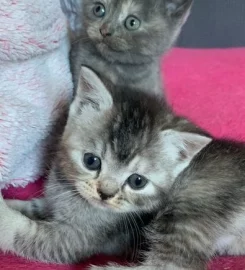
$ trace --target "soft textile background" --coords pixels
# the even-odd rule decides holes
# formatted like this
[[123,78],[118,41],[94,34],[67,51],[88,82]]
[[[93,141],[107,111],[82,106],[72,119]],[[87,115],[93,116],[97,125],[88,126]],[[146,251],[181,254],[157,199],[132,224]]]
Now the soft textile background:
[[[173,50],[166,58],[163,66],[163,70],[165,74],[165,84],[167,88],[167,95],[169,100],[176,112],[186,116],[204,128],[208,130],[216,137],[225,137],[240,140],[245,140],[245,48],[243,49],[217,50],[200,50],[178,49]],[[88,263],[77,266],[49,266],[44,264],[31,262],[11,256],[0,255],[0,269],[51,270],[68,270],[85,269]],[[217,258],[210,266],[210,270],[245,270],[245,258],[241,257]],[[41,195],[42,179],[38,182],[30,185],[25,189],[13,189],[5,191],[6,197],[25,199]],[[94,263],[100,263],[101,258],[96,257],[91,261]],[[104,258],[102,262],[106,262]]]
[[245,48],[239,49],[207,49],[203,50],[193,49],[176,49],[166,57],[165,65],[163,65],[163,72],[165,75],[165,83],[167,91],[167,95],[170,103],[176,112],[186,116],[217,137],[222,137],[245,141],[245,52]]
[[9,184],[17,186],[24,186],[29,182],[38,179],[44,172],[44,155],[47,148],[47,138],[50,134],[52,127],[62,112],[64,107],[72,97],[72,83],[69,64],[69,44],[67,36],[67,24],[66,19],[61,10],[59,0],[1,0],[0,13],[0,189]]

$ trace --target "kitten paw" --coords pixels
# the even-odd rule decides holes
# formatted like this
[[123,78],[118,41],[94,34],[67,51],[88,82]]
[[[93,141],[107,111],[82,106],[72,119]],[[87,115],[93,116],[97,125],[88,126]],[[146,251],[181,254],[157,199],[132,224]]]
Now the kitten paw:
[[0,208],[8,208],[6,203],[0,190]]
[[96,266],[92,266],[87,270],[106,270],[106,268],[104,267]]
[[92,266],[88,269],[91,270],[121,270],[125,268],[123,267],[122,267],[114,265],[115,266],[111,265],[109,266]]

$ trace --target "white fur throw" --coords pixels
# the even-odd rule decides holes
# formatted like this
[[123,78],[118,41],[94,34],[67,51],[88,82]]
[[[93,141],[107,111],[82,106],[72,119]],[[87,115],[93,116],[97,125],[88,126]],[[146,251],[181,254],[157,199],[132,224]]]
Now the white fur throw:
[[67,30],[66,19],[61,10],[59,0],[1,0],[0,15],[0,189],[10,184],[17,186],[22,186],[42,176],[45,162],[44,155],[47,144],[47,138],[54,122],[60,114],[64,103],[70,102],[72,94],[72,83],[68,60],[69,46],[67,36]]

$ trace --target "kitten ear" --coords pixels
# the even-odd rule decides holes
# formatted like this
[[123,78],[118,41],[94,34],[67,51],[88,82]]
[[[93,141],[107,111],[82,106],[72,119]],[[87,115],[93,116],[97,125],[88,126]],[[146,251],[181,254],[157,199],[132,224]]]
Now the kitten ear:
[[75,99],[73,103],[77,106],[76,110],[82,111],[87,109],[87,107],[94,109],[92,110],[100,111],[100,112],[111,108],[113,104],[113,100],[111,95],[109,92],[106,88],[104,84],[94,71],[86,67],[82,67],[80,73]]
[[193,0],[165,0],[165,7],[167,11],[168,15],[173,16],[182,16],[188,12],[186,11],[189,11],[191,6],[193,2]]
[[194,157],[197,154],[209,143],[210,143],[212,139],[201,135],[192,133],[175,131],[176,130],[164,130],[162,136],[163,134],[164,151],[168,158],[174,162],[177,162],[188,165],[189,163]]
[[60,0],[60,2],[62,10],[68,19],[69,24],[70,28],[75,34],[76,35],[78,35],[82,28],[82,5],[81,0]]

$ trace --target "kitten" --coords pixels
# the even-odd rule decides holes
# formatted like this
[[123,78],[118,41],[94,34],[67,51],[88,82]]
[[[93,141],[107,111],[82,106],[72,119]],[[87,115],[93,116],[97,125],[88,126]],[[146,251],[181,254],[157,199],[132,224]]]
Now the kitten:
[[[189,164],[184,164],[174,180],[173,185],[169,192],[166,192],[159,213],[148,229],[148,237],[150,241],[150,251],[146,255],[146,261],[141,266],[123,267],[118,266],[100,267],[92,267],[91,270],[124,270],[128,269],[135,270],[202,270],[207,269],[207,264],[210,259],[217,254],[240,255],[245,255],[245,144],[226,141],[224,140],[213,140],[197,135],[192,134],[190,139],[190,134],[171,130],[165,131],[165,139],[168,143],[161,149],[172,153],[172,157],[179,157],[179,161],[187,157],[191,160]],[[192,151],[198,144],[198,151]]]
[[[12,201],[6,203],[25,215],[11,209],[1,199],[0,214],[0,248],[5,251],[10,251],[24,257],[48,262],[67,263],[76,262],[98,253],[119,254],[130,245],[130,236],[124,231],[131,231],[136,217],[143,214],[153,213],[157,209],[176,176],[183,169],[178,157],[173,157],[173,153],[162,146],[166,143],[163,129],[175,128],[179,130],[194,130],[198,129],[187,121],[173,115],[166,105],[155,97],[125,89],[110,89],[111,94],[96,74],[87,68],[83,68],[76,96],[70,108],[68,120],[46,185],[44,199],[38,199],[30,202]],[[131,218],[131,224],[127,221]],[[135,221],[135,231],[137,226]]]
[[81,34],[81,38],[73,44],[71,54],[71,64],[75,87],[76,87],[81,65],[87,66],[94,70],[105,82],[108,81],[118,86],[128,87],[142,91],[148,92],[150,90],[153,94],[162,95],[163,93],[161,85],[160,70],[160,58],[173,45],[179,34],[183,25],[188,17],[193,0],[122,0],[118,1],[112,0],[82,0],[83,8],[83,30]]

